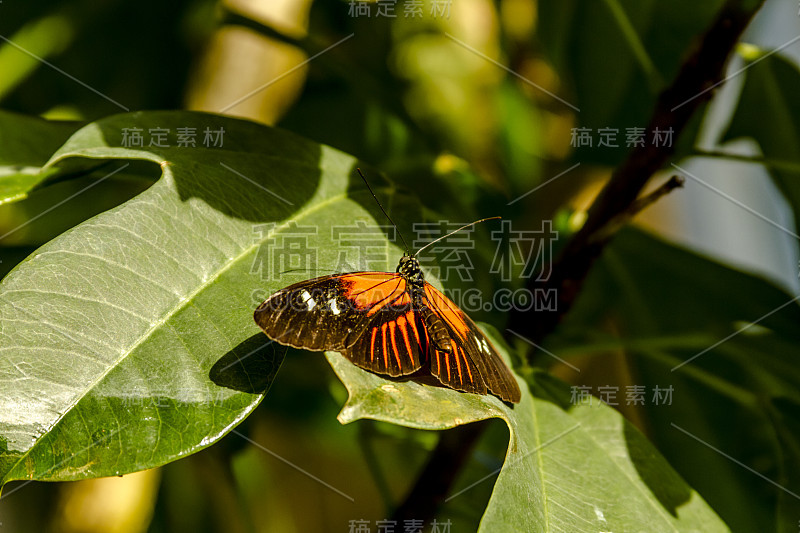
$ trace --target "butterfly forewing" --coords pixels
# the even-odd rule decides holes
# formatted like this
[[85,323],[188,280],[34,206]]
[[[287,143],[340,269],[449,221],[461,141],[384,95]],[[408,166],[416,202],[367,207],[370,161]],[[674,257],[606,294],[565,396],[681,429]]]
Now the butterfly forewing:
[[256,322],[269,337],[278,342],[298,348],[313,350],[343,350],[356,342],[370,324],[363,319],[365,315],[373,315],[400,295],[405,294],[406,281],[397,274],[377,272],[360,272],[325,276],[297,283],[274,293],[256,309],[254,316]]
[[449,353],[435,349],[431,359],[431,371],[443,384],[458,389],[485,395],[486,390],[506,401],[518,403],[521,397],[521,393],[515,378],[489,340],[478,328],[473,321],[448,298],[429,283],[425,283],[425,299],[428,306],[446,325],[451,334],[452,349]]

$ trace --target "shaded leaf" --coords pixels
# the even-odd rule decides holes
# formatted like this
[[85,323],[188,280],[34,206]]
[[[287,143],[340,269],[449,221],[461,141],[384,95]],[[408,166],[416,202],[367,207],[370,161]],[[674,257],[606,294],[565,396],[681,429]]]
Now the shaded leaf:
[[158,179],[161,169],[149,163],[145,168],[137,168],[136,161],[121,170],[119,166],[105,168],[109,163],[103,162],[94,170],[88,169],[69,173],[56,169],[58,176],[53,183],[46,181],[30,191],[24,199],[0,205],[0,255],[6,247],[35,247],[43,244],[76,225],[96,215],[121,204],[143,191]]
[[[571,405],[569,387],[544,373],[534,373],[529,389],[522,382],[523,396],[521,403],[512,408],[493,397],[464,394],[452,390],[409,382],[390,383],[351,364],[339,354],[328,352],[327,357],[351,395],[339,416],[344,424],[364,417],[421,429],[444,429],[493,417],[504,419],[510,430],[508,453],[481,523],[480,531],[500,532],[505,531],[636,531],[646,525],[648,531],[728,531],[726,527],[700,497],[671,468],[642,435],[616,411],[595,401],[594,405]],[[495,346],[504,347],[496,335],[492,335]],[[500,351],[508,361],[506,349]],[[449,499],[461,496],[456,492]]]
[[41,168],[55,151],[82,125],[76,122],[50,121],[0,110],[0,205],[24,199],[35,188],[58,173],[58,168],[49,168],[45,170]]
[[[735,530],[773,530],[780,491],[719,453],[675,429],[673,423],[774,481],[782,469],[795,467],[774,453],[773,434],[786,432],[787,428],[773,426],[786,418],[768,417],[761,404],[766,398],[782,396],[798,402],[800,386],[800,335],[796,324],[800,323],[800,306],[797,297],[756,276],[741,272],[639,231],[625,230],[612,242],[592,272],[578,302],[556,334],[547,340],[547,349],[560,356],[596,353],[607,355],[621,351],[632,356],[632,383],[646,387],[647,401],[640,409],[653,441],[669,461]],[[652,405],[653,387],[673,388],[670,405]]]

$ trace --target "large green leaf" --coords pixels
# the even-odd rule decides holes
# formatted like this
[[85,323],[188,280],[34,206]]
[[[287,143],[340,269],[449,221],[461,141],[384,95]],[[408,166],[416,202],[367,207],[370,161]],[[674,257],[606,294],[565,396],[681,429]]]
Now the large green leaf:
[[[308,275],[307,271],[272,277],[273,268],[261,268],[276,240],[297,226],[316,228],[309,238],[308,249],[319,249],[317,263],[332,269],[339,251],[330,248],[330,226],[339,221],[371,216],[356,200],[360,196],[372,207],[370,196],[349,190],[354,160],[349,156],[280,131],[249,123],[210,115],[176,112],[123,114],[87,125],[73,136],[47,166],[74,171],[95,165],[98,160],[140,159],[161,165],[162,178],[139,196],[64,233],[17,266],[0,284],[0,482],[16,479],[61,480],[126,473],[162,464],[211,444],[242,420],[262,399],[280,363],[283,351],[267,344],[251,317],[260,295]],[[225,130],[222,147],[178,147],[172,138],[171,147],[139,149],[121,147],[124,128],[184,128]],[[405,219],[402,206],[395,205],[399,220]],[[124,165],[117,160],[108,171]]]
[[751,62],[746,73],[746,78],[737,107],[722,141],[743,137],[752,137],[759,145],[771,175],[795,212],[795,226],[800,227],[797,216],[800,211],[800,102],[797,97],[800,86],[800,72],[795,64],[779,54],[764,55],[760,50],[748,58]]
[[[534,373],[529,388],[520,380],[524,392],[521,403],[511,408],[493,397],[470,395],[411,382],[391,383],[356,367],[338,354],[330,352],[327,358],[351,394],[339,417],[345,423],[364,418],[379,420],[421,429],[444,429],[493,417],[504,419],[510,430],[510,440],[505,461],[482,521],[480,531],[496,532],[515,531],[542,532],[559,531],[582,532],[613,531],[637,531],[645,527],[647,531],[729,531],[725,525],[706,504],[672,469],[645,438],[616,411],[594,399],[594,405],[570,405],[571,391],[566,385],[543,373]],[[492,335],[496,346],[505,346],[496,336]]]

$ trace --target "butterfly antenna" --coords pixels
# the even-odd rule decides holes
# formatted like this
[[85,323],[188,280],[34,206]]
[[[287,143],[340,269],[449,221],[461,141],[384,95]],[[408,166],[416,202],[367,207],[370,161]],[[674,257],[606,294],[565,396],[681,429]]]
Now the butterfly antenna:
[[501,219],[499,215],[478,220],[465,225],[438,238],[428,243],[417,251],[414,255],[418,255],[421,251],[437,242],[442,240],[457,232],[474,225],[490,220]]
[[394,227],[399,235],[405,247],[406,253],[410,256],[410,250],[403,236],[398,227],[394,222],[389,215],[384,209],[381,204],[365,177],[359,168],[357,168],[358,173],[361,177],[365,184],[381,210]]

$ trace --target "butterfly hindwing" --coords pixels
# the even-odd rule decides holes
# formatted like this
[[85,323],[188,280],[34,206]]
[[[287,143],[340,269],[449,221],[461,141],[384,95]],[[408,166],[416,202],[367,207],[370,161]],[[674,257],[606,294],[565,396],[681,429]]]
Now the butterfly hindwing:
[[342,351],[356,342],[367,328],[370,321],[363,319],[375,314],[398,296],[405,293],[406,281],[397,274],[378,272],[359,272],[346,274],[325,276],[293,284],[273,294],[256,309],[254,316],[256,322],[267,335],[274,340],[294,347],[318,351],[327,350]]
[[373,315],[368,327],[356,342],[342,353],[356,365],[368,371],[395,377],[409,375],[419,370],[426,361],[429,342],[428,334],[419,312],[413,308],[409,294],[405,292]]
[[448,352],[432,349],[430,370],[443,384],[456,389],[484,395],[488,391],[506,401],[518,403],[522,397],[517,381],[487,337],[478,328],[473,321],[448,298],[429,283],[425,283],[425,302],[430,308],[444,323],[451,335],[452,350]]
[[[424,305],[422,309],[426,326],[432,338],[428,355],[430,362],[430,371],[441,383],[453,389],[476,394],[486,394],[486,386],[475,365],[466,353],[448,325],[431,307]],[[439,336],[444,337],[434,341],[433,333],[438,331]]]

